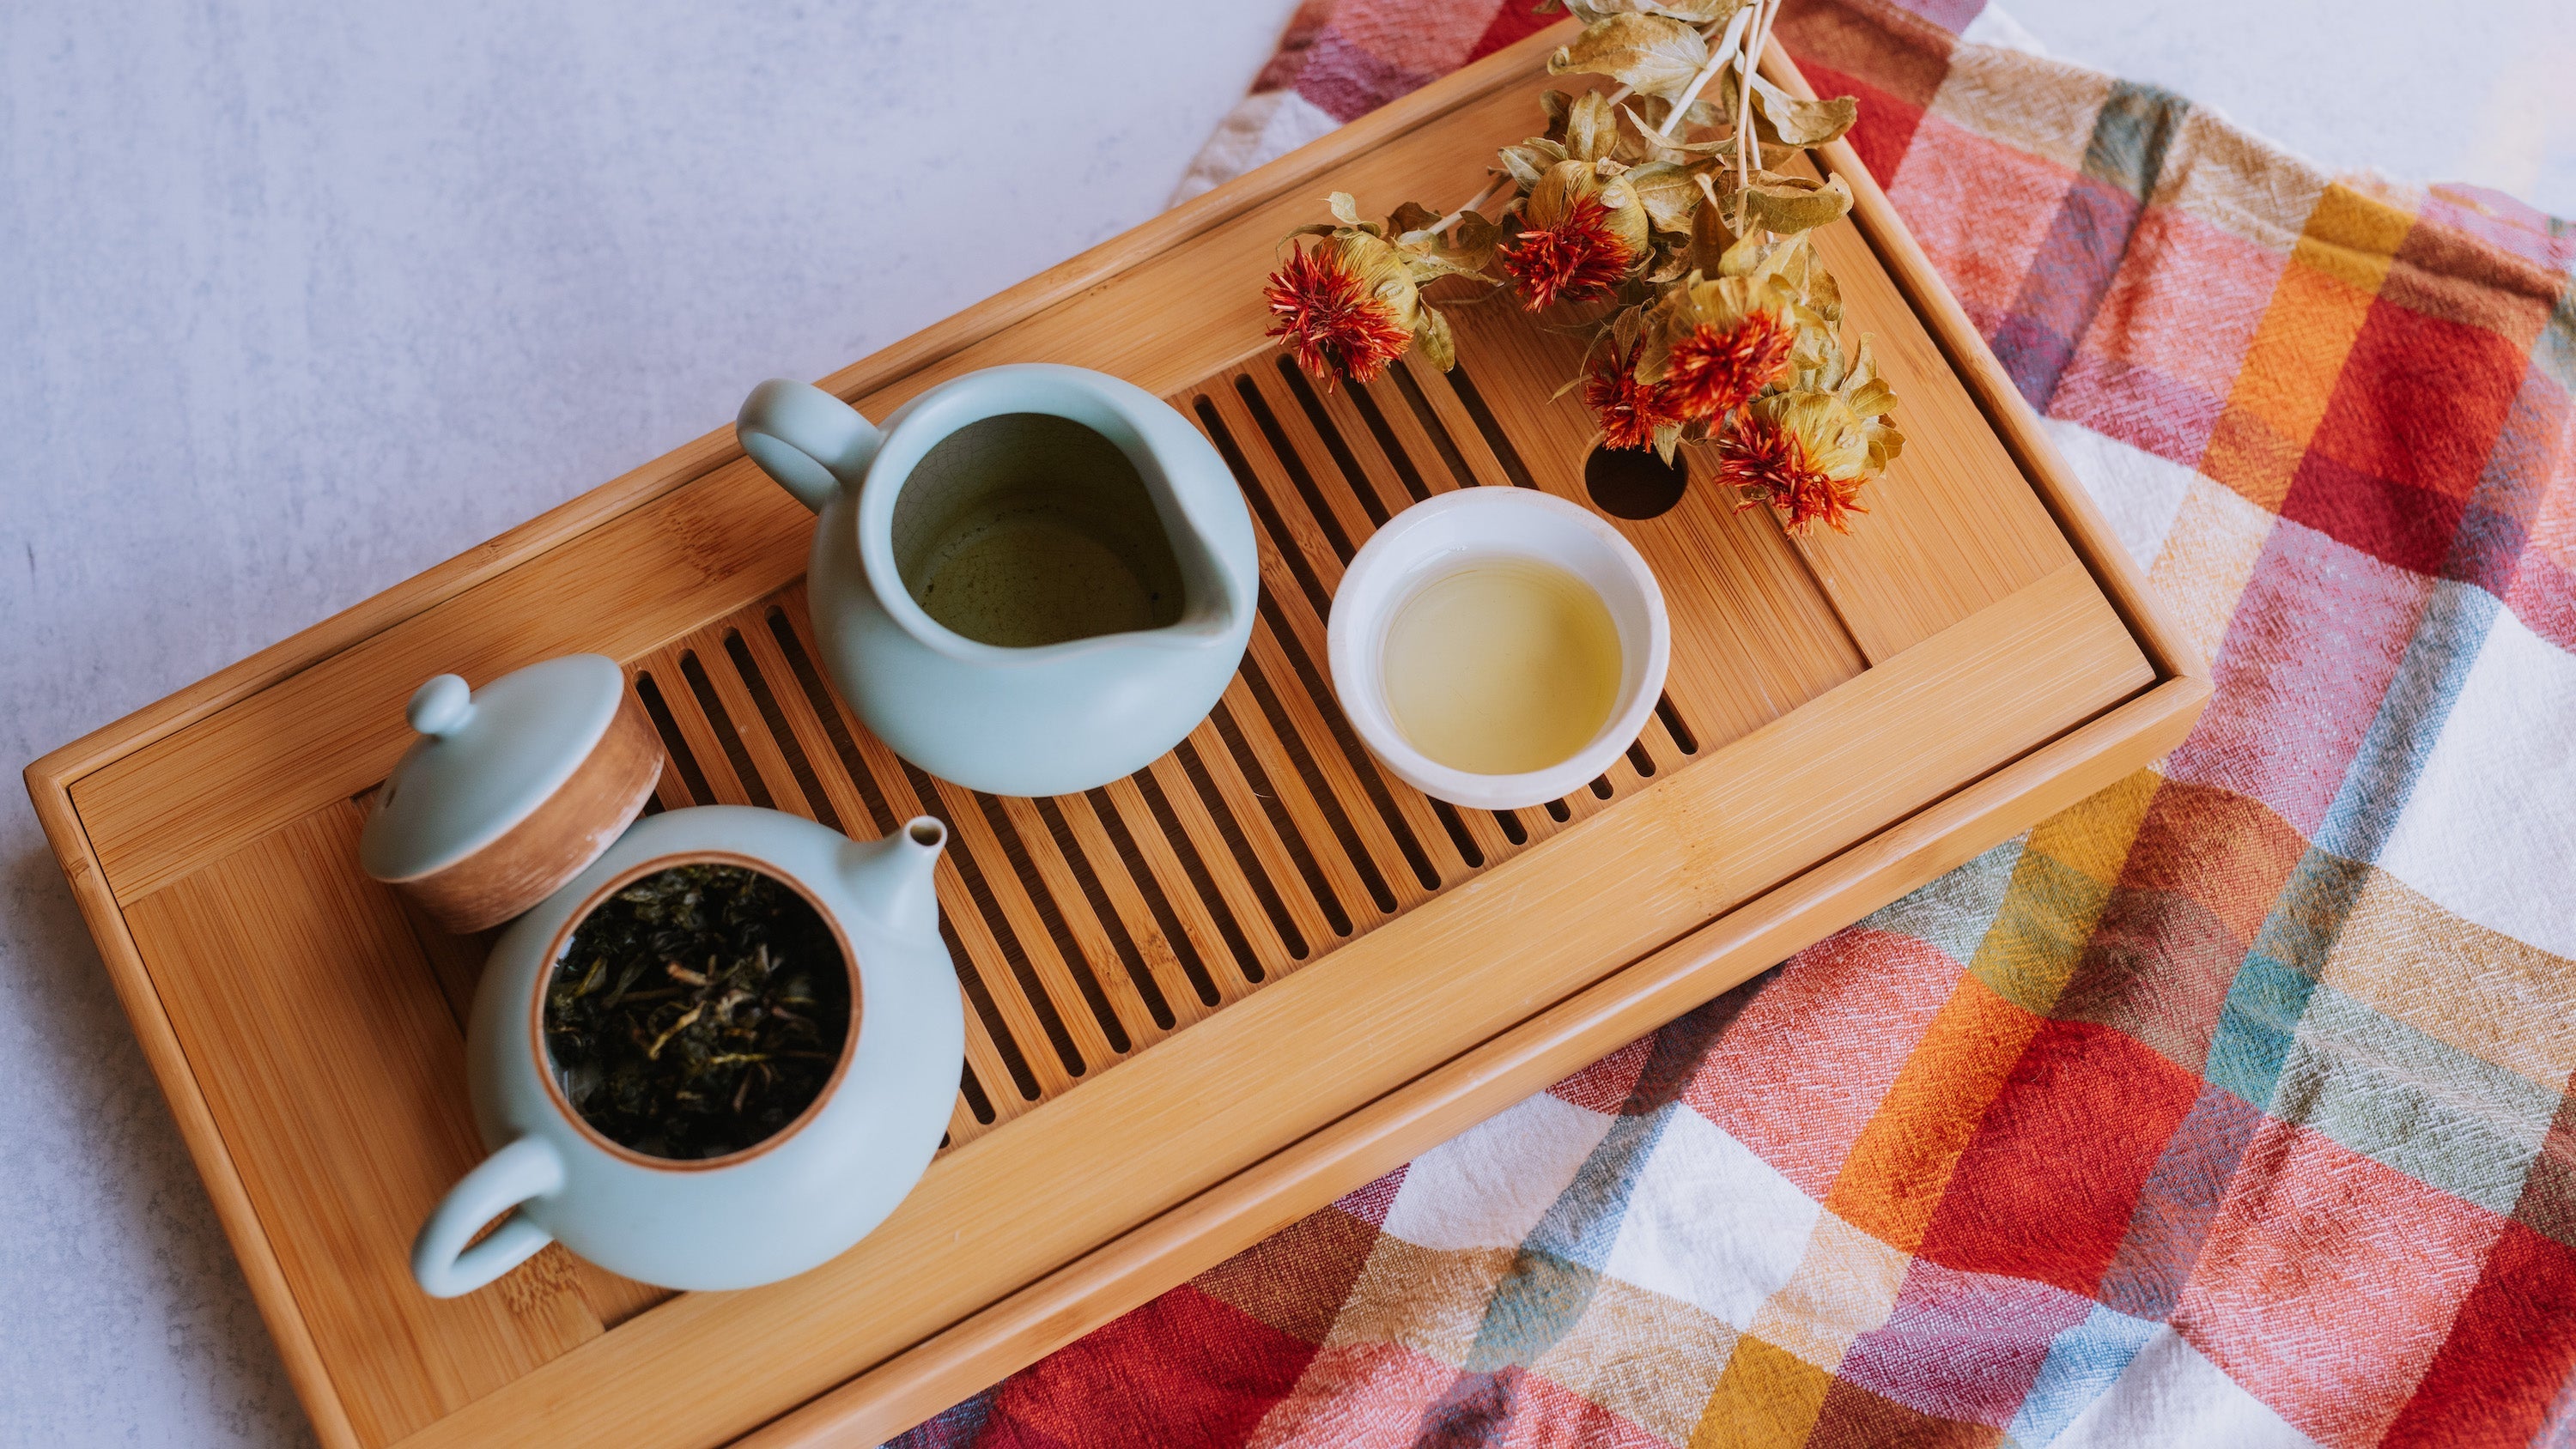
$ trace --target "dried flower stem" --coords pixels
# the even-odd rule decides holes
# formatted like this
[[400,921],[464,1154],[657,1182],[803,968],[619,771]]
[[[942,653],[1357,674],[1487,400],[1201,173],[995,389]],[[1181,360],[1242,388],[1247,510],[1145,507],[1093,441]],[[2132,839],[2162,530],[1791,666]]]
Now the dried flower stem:
[[1471,199],[1436,222],[1431,229],[1445,234],[1453,232],[1468,212],[1475,211],[1497,194],[1513,185],[1513,179],[1507,174],[1497,176]]
[[[1739,70],[1743,83],[1740,88],[1737,145],[1740,191],[1750,188],[1753,157],[1758,156],[1760,143],[1753,130],[1752,109],[1754,74],[1782,0],[1755,0],[1748,11],[1755,19],[1739,53]],[[1739,201],[1737,230],[1742,231],[1745,203]]]
[[1660,136],[1669,139],[1676,125],[1709,82],[1731,60],[1735,58],[1750,21],[1760,7],[1756,4],[1738,11],[1729,23],[1723,40],[1714,48],[1707,61],[1686,88],[1672,104],[1658,130]]
[[[1726,32],[1697,76],[1669,111],[1657,134],[1669,138],[1674,126],[1713,77],[1733,58],[1754,11],[1760,8],[1758,4],[1737,12],[1728,24]],[[1432,229],[1444,233],[1451,232],[1467,212],[1474,211],[1499,192],[1514,184],[1508,176],[1498,176],[1480,192],[1437,222]],[[1632,86],[1622,85],[1607,94],[1606,102],[1615,108],[1635,93]],[[1717,27],[1711,24],[1700,31],[1704,38],[1716,33]]]

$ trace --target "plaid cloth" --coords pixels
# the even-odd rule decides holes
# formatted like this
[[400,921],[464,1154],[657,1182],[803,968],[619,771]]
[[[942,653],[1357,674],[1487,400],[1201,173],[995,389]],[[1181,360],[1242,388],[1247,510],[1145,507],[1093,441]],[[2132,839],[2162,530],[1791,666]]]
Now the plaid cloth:
[[[2576,233],[2493,195],[2332,179],[2175,96],[1968,38],[2010,31],[1968,3],[1931,15],[1868,0],[1795,0],[1782,31],[1820,91],[1862,97],[1856,146],[2215,669],[2216,696],[2186,744],[2164,760],[912,1432],[905,1446],[2576,1443],[2576,463],[2576,308],[2566,275]],[[1530,29],[1521,0],[1352,0],[1303,21],[1240,130],[1296,140]]]

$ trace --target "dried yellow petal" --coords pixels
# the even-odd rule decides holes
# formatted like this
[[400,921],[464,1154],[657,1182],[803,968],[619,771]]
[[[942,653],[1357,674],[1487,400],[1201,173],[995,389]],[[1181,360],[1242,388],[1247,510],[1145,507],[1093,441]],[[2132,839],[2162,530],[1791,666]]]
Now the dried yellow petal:
[[1660,15],[1620,14],[1593,21],[1572,43],[1555,51],[1548,63],[1549,74],[1586,73],[1607,75],[1639,92],[1654,95],[1676,95],[1690,84],[1708,60],[1707,43],[1692,25]]

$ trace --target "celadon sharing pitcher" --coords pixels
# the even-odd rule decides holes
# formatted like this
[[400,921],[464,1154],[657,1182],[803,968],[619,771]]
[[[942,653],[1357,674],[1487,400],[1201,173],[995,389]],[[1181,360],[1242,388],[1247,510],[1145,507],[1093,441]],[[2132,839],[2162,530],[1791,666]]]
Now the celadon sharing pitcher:
[[1181,414],[1139,387],[1101,373],[1057,364],[1018,364],[977,371],[928,390],[876,425],[821,389],[781,379],[760,384],[741,407],[736,436],[762,470],[819,515],[809,566],[808,603],[828,674],[860,719],[900,756],[932,774],[990,794],[1037,796],[1079,792],[1133,773],[1172,748],[1208,715],[1239,665],[1256,615],[1259,562],[1242,493],[1217,451]]

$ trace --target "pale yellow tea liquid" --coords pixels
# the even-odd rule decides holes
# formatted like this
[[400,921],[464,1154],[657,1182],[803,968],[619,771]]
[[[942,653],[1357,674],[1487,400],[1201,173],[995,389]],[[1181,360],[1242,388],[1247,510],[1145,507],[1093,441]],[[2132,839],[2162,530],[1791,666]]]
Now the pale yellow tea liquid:
[[1406,741],[1435,762],[1476,774],[1519,774],[1560,764],[1590,743],[1610,717],[1622,675],[1622,651],[1615,623],[1601,598],[1573,573],[1535,560],[1498,558],[1475,562],[1429,581],[1398,606],[1389,625],[1382,657],[1383,686],[1390,713]]

